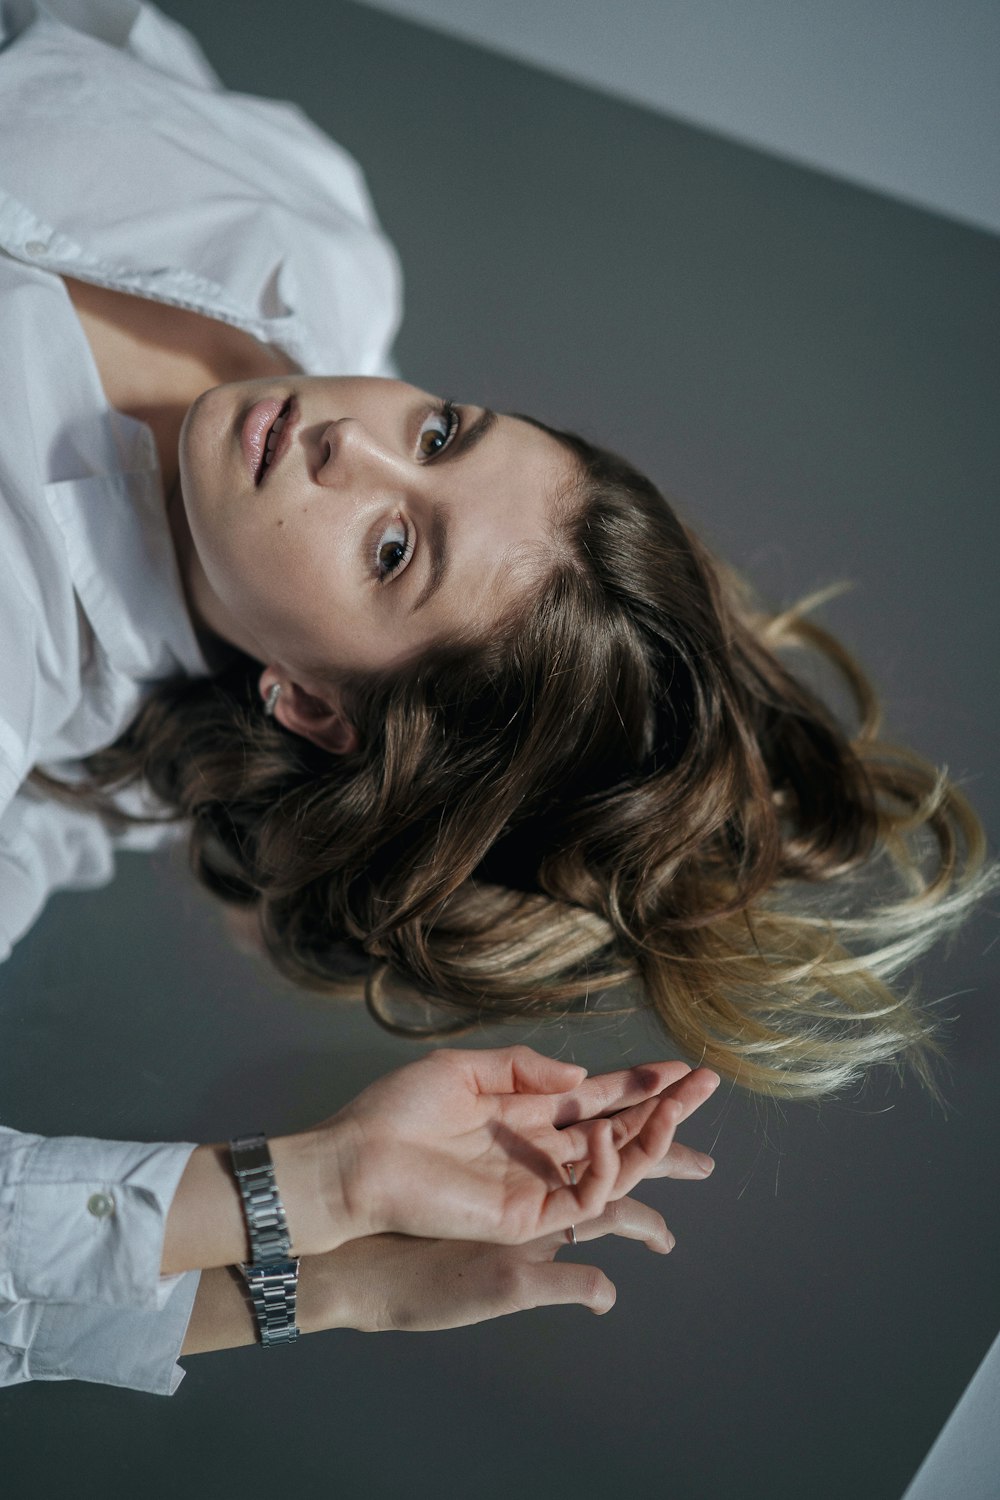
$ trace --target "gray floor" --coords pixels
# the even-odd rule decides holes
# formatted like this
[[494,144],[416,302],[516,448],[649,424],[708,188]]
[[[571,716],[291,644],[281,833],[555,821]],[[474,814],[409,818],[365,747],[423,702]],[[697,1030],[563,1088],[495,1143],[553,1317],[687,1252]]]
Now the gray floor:
[[[163,8],[193,29],[230,87],[295,100],[360,159],[407,274],[407,320],[396,352],[405,377],[436,391],[573,425],[644,463],[720,550],[748,569],[777,604],[835,578],[858,584],[823,614],[868,664],[887,704],[889,728],[961,777],[997,840],[997,703],[998,247],[996,239],[784,164],[358,6],[314,0],[281,12],[263,4],[170,0]],[[709,1183],[647,1186],[680,1242],[667,1261],[630,1244],[586,1247],[618,1284],[618,1306],[604,1320],[564,1307],[439,1335],[318,1335],[271,1359],[252,1349],[195,1358],[172,1401],[78,1384],[23,1387],[0,1400],[0,1453],[12,1492],[43,1496],[303,1495],[573,1500],[612,1495],[897,1500],[1000,1327],[997,1173],[996,904],[921,972],[922,986],[955,1014],[947,1117],[916,1090],[877,1077],[851,1100],[778,1109],[721,1090],[686,1135],[720,1163]],[[128,857],[109,891],[58,896],[0,974],[0,1115],[21,1129],[133,1139],[220,1139],[240,1129],[292,1130],[331,1112],[368,1080],[416,1053],[354,1012],[297,996],[227,948],[217,915],[175,859]],[[545,1031],[531,1041],[595,1067],[663,1051],[646,1023],[593,1032]]]

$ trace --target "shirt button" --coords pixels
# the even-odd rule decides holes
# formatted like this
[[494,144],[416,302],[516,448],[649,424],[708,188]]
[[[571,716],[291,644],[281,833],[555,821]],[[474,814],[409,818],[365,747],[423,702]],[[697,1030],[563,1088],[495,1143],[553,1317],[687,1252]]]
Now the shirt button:
[[48,251],[48,243],[37,240],[32,240],[25,244],[25,252],[32,257],[37,257],[44,256]]
[[115,1204],[112,1196],[104,1193],[95,1193],[89,1198],[87,1206],[89,1212],[94,1216],[100,1218],[109,1216],[115,1212]]

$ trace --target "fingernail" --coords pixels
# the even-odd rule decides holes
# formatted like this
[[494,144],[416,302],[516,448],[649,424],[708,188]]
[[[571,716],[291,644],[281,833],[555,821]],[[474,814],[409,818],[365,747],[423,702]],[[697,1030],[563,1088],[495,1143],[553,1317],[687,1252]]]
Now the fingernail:
[[715,1163],[713,1159],[709,1156],[699,1153],[697,1157],[698,1164],[705,1176],[709,1175],[714,1169]]
[[664,1242],[663,1253],[669,1253],[675,1248],[676,1240],[674,1236],[668,1233],[665,1238]]

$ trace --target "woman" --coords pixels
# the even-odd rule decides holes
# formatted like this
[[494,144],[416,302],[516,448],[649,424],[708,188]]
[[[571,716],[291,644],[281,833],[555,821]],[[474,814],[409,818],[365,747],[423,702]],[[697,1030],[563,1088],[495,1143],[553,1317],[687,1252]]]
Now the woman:
[[[5,676],[0,714],[0,924],[4,958],[56,886],[97,884],[111,872],[110,823],[37,792],[36,763],[70,774],[81,757],[116,741],[158,680],[205,677],[239,658],[194,549],[177,456],[182,426],[206,505],[194,525],[213,524],[211,478],[237,480],[239,467],[223,472],[212,448],[213,391],[240,401],[278,379],[325,391],[305,370],[380,370],[397,317],[398,277],[354,164],[290,108],[226,96],[190,38],[148,6],[74,4],[69,25],[57,5],[4,7],[0,72],[6,126],[0,201],[0,293],[6,417],[0,455],[0,622]],[[269,1143],[275,1185],[287,1222],[289,1256],[303,1257],[297,1327],[450,1326],[557,1300],[607,1309],[614,1290],[596,1268],[552,1263],[572,1223],[583,1239],[616,1232],[670,1248],[662,1217],[625,1195],[644,1174],[704,1178],[712,1162],[672,1142],[674,1127],[712,1092],[717,1076],[674,1061],[584,1081],[582,1070],[516,1047],[487,1054],[439,1053],[383,1080],[327,1123]],[[0,1127],[0,1383],[79,1377],[169,1394],[183,1377],[175,1356],[261,1338],[245,1292],[224,1268],[253,1257],[254,1229],[223,1146],[39,1137]]]
[[[441,1011],[441,1032],[491,1014],[563,1013],[599,987],[634,977],[682,1049],[745,1085],[781,1096],[840,1088],[872,1061],[906,1058],[927,1077],[930,1021],[883,982],[962,915],[985,886],[980,828],[960,792],[914,757],[881,744],[867,683],[843,651],[798,611],[767,618],[644,479],[618,457],[529,420],[446,403],[385,376],[398,287],[393,262],[352,165],[286,108],[277,152],[275,106],[226,98],[191,43],[148,7],[124,5],[87,38],[55,21],[53,6],[1,56],[19,120],[56,80],[99,178],[42,172],[37,125],[11,156],[8,317],[13,370],[33,369],[43,328],[49,363],[10,429],[35,439],[10,467],[14,507],[31,469],[74,560],[71,581],[29,493],[7,596],[12,658],[28,663],[5,697],[7,944],[17,939],[55,883],[85,883],[108,872],[106,828],[127,820],[151,788],[154,817],[190,831],[194,867],[214,892],[257,913],[266,949],[285,974],[320,988],[342,987],[346,960],[366,966],[369,1006],[380,1015],[385,975],[399,976]],[[652,1101],[672,1081],[689,1113],[714,1078],[701,1070],[613,1097],[632,1110],[617,1144],[640,1132],[641,1162],[597,1179],[606,1197],[668,1159],[671,1110]],[[864,719],[852,740],[776,657],[778,646],[814,644],[845,672]],[[853,916],[839,911],[879,854],[893,859],[919,899]],[[208,1146],[171,1168],[191,1175],[167,1207],[212,1201],[211,1224],[224,1220],[223,1162]],[[219,1267],[244,1252],[233,1214],[213,1251],[195,1246],[163,1268]],[[47,631],[29,632],[23,590],[59,575],[62,599],[41,601]],[[916,841],[923,829],[941,850],[938,875],[922,883]],[[51,414],[38,412],[38,386],[54,390],[56,369],[66,387]],[[93,519],[112,498],[120,499],[113,538]],[[306,1254],[338,1248],[305,1235]]]

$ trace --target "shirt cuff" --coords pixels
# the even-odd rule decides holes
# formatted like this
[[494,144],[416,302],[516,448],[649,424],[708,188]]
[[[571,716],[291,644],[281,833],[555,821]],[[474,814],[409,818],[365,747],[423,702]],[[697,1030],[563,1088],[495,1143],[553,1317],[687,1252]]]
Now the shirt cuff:
[[0,1300],[153,1311],[163,1310],[178,1278],[160,1276],[166,1220],[180,1178],[195,1147],[192,1143],[142,1144],[69,1137],[46,1138],[0,1131]]
[[78,1380],[133,1389],[159,1395],[173,1395],[186,1373],[177,1362],[189,1322],[202,1273],[193,1271],[171,1278],[165,1306],[149,1312],[50,1304],[21,1304],[0,1315],[0,1385],[11,1385],[33,1380]]

